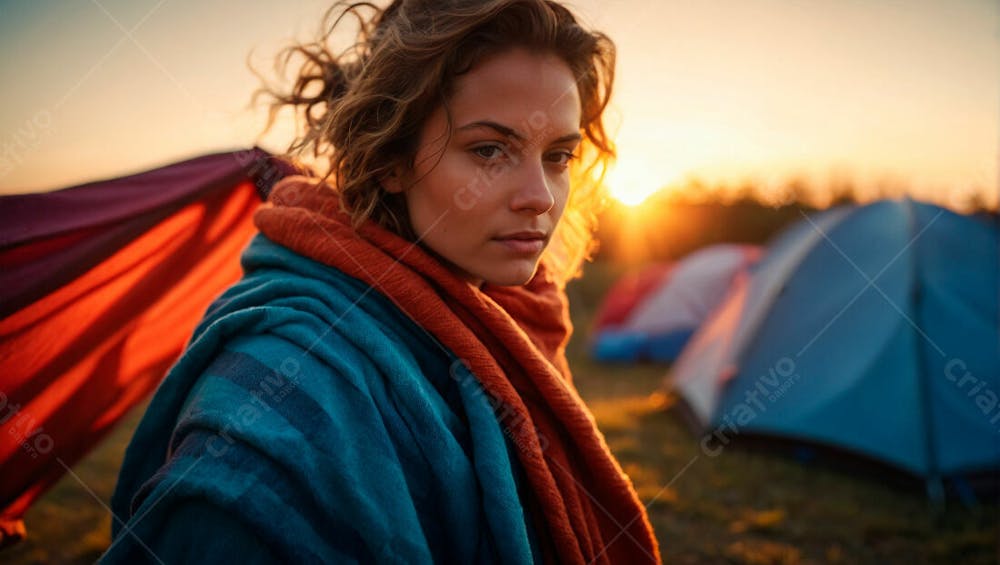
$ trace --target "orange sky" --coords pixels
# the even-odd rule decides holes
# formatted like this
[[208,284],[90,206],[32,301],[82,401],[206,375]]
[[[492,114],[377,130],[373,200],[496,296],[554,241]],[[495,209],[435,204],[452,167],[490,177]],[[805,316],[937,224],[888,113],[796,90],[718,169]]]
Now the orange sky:
[[[848,175],[861,185],[888,181],[908,186],[913,195],[946,203],[975,189],[996,205],[1000,151],[1000,10],[993,0],[707,0],[693,3],[669,0],[579,0],[573,3],[586,21],[610,34],[619,46],[618,82],[611,118],[617,127],[620,159],[611,181],[614,188],[636,196],[695,176],[711,182],[749,178],[765,186],[780,184],[793,175],[823,184],[833,175]],[[266,68],[279,48],[293,38],[309,39],[330,0],[238,2],[178,0],[95,0],[76,2],[0,2],[0,84],[4,84],[0,121],[0,193],[54,188],[137,170],[191,155],[253,144],[263,113],[244,109],[257,80],[245,69],[244,59],[253,47],[257,66]],[[263,140],[266,148],[277,150],[287,138],[287,129]]]

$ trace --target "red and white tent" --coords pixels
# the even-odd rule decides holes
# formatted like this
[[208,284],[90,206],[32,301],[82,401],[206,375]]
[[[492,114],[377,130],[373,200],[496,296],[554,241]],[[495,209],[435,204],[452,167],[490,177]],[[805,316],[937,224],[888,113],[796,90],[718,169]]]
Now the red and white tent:
[[760,248],[752,245],[730,244],[717,244],[692,253],[673,265],[656,265],[639,272],[626,275],[609,291],[599,312],[592,349],[595,359],[611,361],[636,361],[640,360],[671,361],[676,358],[690,336],[725,297],[735,276],[755,262],[760,255]]

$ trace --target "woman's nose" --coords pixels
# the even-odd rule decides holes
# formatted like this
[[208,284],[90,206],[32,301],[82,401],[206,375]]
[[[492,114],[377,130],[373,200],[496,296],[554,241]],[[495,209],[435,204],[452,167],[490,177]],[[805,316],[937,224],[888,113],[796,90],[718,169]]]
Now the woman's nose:
[[518,212],[527,211],[541,214],[550,210],[554,205],[555,201],[543,163],[535,163],[521,162],[521,172],[513,178],[514,185],[510,203],[511,209]]

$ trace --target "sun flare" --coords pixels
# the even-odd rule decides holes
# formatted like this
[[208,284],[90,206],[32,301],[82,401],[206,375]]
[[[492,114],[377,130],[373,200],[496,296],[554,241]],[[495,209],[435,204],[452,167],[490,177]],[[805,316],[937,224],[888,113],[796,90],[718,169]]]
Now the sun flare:
[[659,190],[663,185],[660,181],[665,179],[652,179],[646,169],[640,166],[623,165],[619,162],[614,165],[605,176],[604,182],[611,196],[623,204],[632,207],[639,206],[651,195]]

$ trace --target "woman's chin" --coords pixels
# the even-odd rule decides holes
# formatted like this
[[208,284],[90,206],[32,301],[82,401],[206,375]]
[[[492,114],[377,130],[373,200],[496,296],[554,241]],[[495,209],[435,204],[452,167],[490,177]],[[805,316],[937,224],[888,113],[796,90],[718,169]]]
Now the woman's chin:
[[524,261],[519,261],[504,268],[495,269],[488,273],[483,273],[482,280],[489,284],[496,286],[516,286],[523,285],[530,281],[537,270],[538,264],[538,260]]
[[530,281],[535,274],[538,268],[540,257],[522,257],[514,259],[507,258],[503,260],[486,263],[480,262],[465,265],[453,263],[442,257],[444,264],[457,275],[474,286],[481,287],[485,284],[496,286],[516,286],[523,285]]

